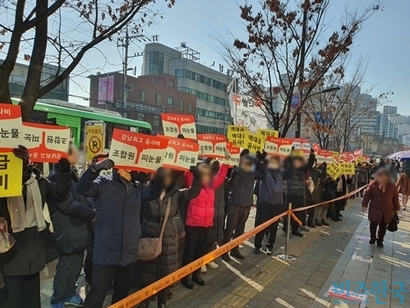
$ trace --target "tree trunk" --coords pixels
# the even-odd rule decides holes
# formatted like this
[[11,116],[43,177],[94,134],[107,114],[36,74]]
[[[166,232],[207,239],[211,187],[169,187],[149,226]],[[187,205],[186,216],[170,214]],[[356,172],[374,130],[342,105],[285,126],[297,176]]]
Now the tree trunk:
[[[47,46],[48,19],[46,18],[38,24],[35,32],[35,36],[27,79],[20,103],[22,111],[22,118],[24,122],[28,120],[38,98],[42,72]],[[48,0],[36,0],[36,14],[37,16],[47,10],[48,6]]]

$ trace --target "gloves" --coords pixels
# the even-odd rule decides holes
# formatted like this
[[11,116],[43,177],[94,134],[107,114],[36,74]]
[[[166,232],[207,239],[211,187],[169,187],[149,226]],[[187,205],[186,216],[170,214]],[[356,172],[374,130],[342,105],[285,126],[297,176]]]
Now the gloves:
[[166,173],[164,168],[160,167],[161,168],[158,168],[155,174],[153,181],[160,184],[160,185],[164,186],[165,179]]
[[313,153],[313,156],[315,152],[313,148],[311,148],[310,152],[311,156]]
[[71,169],[71,164],[69,162],[66,158],[62,158],[59,160],[60,170],[61,172],[66,173],[67,173],[71,171],[70,167]]
[[198,167],[196,166],[191,166],[189,170],[189,172],[193,174],[195,178],[196,177],[200,177],[201,175],[201,173]]
[[240,158],[245,157],[243,156],[249,155],[250,151],[248,149],[244,149],[240,154]]
[[264,150],[262,153],[258,151],[256,154],[256,156],[258,160],[258,162],[264,162],[266,158],[267,154]]
[[108,158],[109,154],[107,153],[101,153],[99,154],[98,154],[93,157],[91,162],[92,164],[97,163],[100,159],[104,158]]
[[14,148],[13,151],[14,155],[19,158],[22,159],[23,163],[23,171],[26,171],[30,163],[30,156],[28,151],[27,148],[21,145],[19,145],[18,148]]
[[[113,168],[115,164],[114,163],[113,161],[107,158],[105,158],[105,159],[98,162],[93,163],[92,168],[98,173],[102,171],[103,170],[108,170]],[[94,158],[93,159],[94,161]]]

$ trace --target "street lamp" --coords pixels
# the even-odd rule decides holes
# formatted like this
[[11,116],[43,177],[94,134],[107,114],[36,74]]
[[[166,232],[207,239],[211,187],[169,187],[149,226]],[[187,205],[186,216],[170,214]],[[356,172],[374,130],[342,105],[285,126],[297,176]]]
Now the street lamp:
[[[305,100],[310,98],[313,96],[326,93],[335,92],[341,89],[340,87],[331,87],[333,88],[328,88],[318,92],[312,93],[305,98]],[[297,119],[296,117],[297,127],[295,132],[295,136],[296,138],[300,138],[301,132],[301,120],[302,114],[299,109],[297,112]]]

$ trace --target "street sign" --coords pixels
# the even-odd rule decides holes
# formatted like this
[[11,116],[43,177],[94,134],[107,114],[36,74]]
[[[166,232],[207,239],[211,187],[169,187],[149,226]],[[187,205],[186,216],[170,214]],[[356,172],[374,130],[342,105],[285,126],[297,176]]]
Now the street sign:
[[105,138],[106,126],[103,121],[87,121],[85,124],[85,139],[86,161],[90,162],[95,155],[104,151],[105,147]]
[[301,94],[297,92],[293,94],[292,98],[291,107],[294,108],[298,108],[300,106],[301,102]]

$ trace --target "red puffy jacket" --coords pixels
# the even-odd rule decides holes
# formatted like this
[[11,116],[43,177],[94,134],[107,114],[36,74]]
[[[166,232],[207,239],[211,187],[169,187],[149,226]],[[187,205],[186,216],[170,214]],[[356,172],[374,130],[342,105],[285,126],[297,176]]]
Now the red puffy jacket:
[[[213,226],[214,210],[215,190],[219,188],[224,182],[226,178],[228,170],[228,165],[222,164],[220,167],[218,174],[214,177],[210,186],[202,188],[200,194],[195,198],[190,201],[187,208],[186,219],[185,223],[187,226],[202,227],[209,227]],[[186,172],[185,175],[185,181],[186,187],[190,187],[192,183],[193,179],[192,173]]]

